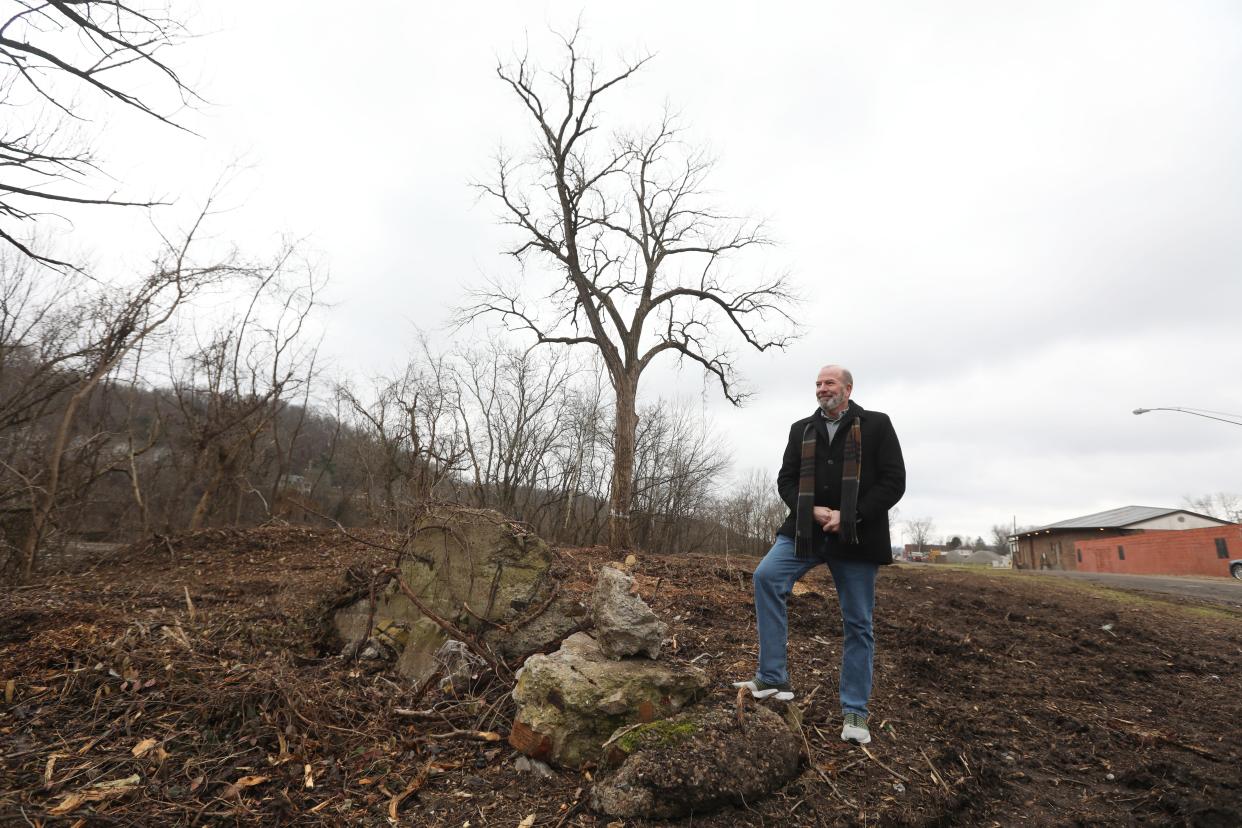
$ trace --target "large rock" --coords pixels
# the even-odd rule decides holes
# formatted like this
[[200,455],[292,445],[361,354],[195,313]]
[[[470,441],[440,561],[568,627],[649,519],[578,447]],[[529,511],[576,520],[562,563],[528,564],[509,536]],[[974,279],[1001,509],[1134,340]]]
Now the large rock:
[[658,657],[667,628],[636,592],[633,577],[609,565],[601,569],[591,600],[591,614],[600,648],[607,657],[615,659],[642,653],[654,660]]
[[[555,554],[541,539],[493,511],[446,508],[431,513],[417,524],[400,571],[407,585],[432,612],[465,630],[476,633],[503,658],[511,659],[556,643],[579,624],[571,601],[559,598],[534,620],[511,627],[535,612],[549,596],[554,584],[549,569]],[[398,651],[396,667],[403,674],[421,682],[437,668],[436,654],[449,636],[417,608],[393,582],[378,599],[373,627],[366,629],[370,601],[364,598],[338,612],[334,619],[337,634],[347,643],[369,638],[381,638]],[[510,628],[502,630],[478,620],[477,616]]]
[[607,746],[611,762],[622,762],[617,770],[598,779],[591,792],[591,804],[595,810],[610,817],[670,819],[705,813],[727,805],[750,804],[777,790],[798,773],[802,746],[800,735],[779,715],[763,706],[748,710],[740,726],[732,710],[698,709],[615,734]]
[[603,742],[620,726],[641,722],[650,722],[675,713],[702,695],[710,683],[707,674],[698,668],[639,659],[616,661],[607,658],[590,634],[577,633],[564,640],[561,649],[552,654],[531,656],[521,671],[513,695],[519,707],[510,734],[510,744],[530,757],[568,768],[579,768],[584,762],[600,760]]

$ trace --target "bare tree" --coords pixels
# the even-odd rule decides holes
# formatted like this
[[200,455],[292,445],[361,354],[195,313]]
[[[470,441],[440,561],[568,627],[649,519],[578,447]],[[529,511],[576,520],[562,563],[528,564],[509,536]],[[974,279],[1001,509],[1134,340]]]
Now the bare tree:
[[726,529],[744,541],[747,553],[762,554],[768,550],[788,512],[788,507],[780,498],[770,472],[752,468],[749,473],[739,481],[729,496],[722,502],[720,510]]
[[67,279],[41,272],[31,260],[9,250],[0,250],[0,434],[8,433],[40,418],[58,394],[73,382],[72,365],[82,354],[76,335],[86,324],[86,299]]
[[635,533],[646,547],[678,552],[690,547],[691,524],[708,516],[716,523],[714,495],[730,468],[729,453],[720,451],[720,440],[705,419],[696,415],[687,404],[671,404],[662,400],[644,410],[637,436],[635,452],[634,505],[639,531]]
[[[139,426],[137,406],[140,394],[130,392],[126,409],[125,432],[125,452],[126,464],[124,470],[129,482],[130,493],[139,512],[141,537],[149,536],[151,532],[151,514],[149,498],[144,492],[143,471],[140,467],[139,458],[154,448],[161,433],[162,423],[158,406],[152,406],[149,419],[144,428]],[[131,390],[139,388],[139,370],[142,363],[142,343],[137,348],[138,353],[134,361],[133,375],[130,384]],[[141,445],[135,439],[142,436]]]
[[[266,499],[253,478],[274,476],[273,489],[279,487],[281,446],[274,442],[273,424],[293,399],[303,395],[313,376],[316,348],[306,342],[306,326],[322,282],[310,267],[298,267],[294,251],[286,247],[271,265],[251,270],[253,284],[242,311],[218,326],[210,339],[191,354],[173,385],[178,419],[190,451],[181,452],[193,460],[183,471],[183,485],[197,480],[199,494],[187,525],[191,529],[202,528],[217,499],[227,491],[233,495],[234,523],[238,521],[243,498],[249,493],[263,499],[265,514],[271,511],[270,493]],[[265,466],[276,463],[276,475],[264,475]]]
[[116,0],[10,0],[8,12],[0,16],[0,98],[7,114],[0,130],[0,240],[44,264],[70,266],[39,251],[23,239],[19,226],[32,223],[52,206],[72,204],[148,206],[153,202],[124,201],[92,192],[86,182],[99,170],[89,147],[84,147],[68,124],[83,120],[77,110],[88,93],[174,126],[170,112],[194,96],[161,54],[187,37],[183,28],[157,3]]
[[238,272],[237,266],[230,262],[201,266],[191,265],[188,256],[195,234],[207,212],[203,211],[181,246],[170,249],[154,271],[127,291],[116,293],[105,289],[90,301],[81,317],[82,326],[77,333],[80,344],[69,353],[72,360],[56,359],[71,367],[70,381],[63,390],[66,398],[56,415],[58,419],[51,436],[39,476],[31,481],[30,524],[21,548],[21,567],[23,580],[31,576],[39,547],[58,503],[65,457],[78,413],[98,385],[114,372],[129,353],[168,322],[178,308],[195,292]]
[[530,117],[538,145],[524,158],[499,157],[494,178],[477,187],[499,207],[503,223],[516,229],[521,241],[507,251],[525,267],[549,266],[555,285],[550,295],[537,297],[552,313],[543,317],[525,301],[521,289],[491,283],[459,317],[461,323],[484,314],[498,314],[511,329],[528,332],[538,344],[584,345],[599,353],[613,387],[615,404],[610,541],[615,548],[629,546],[639,377],[655,358],[666,352],[698,364],[732,402],[739,405],[745,395],[738,387],[733,354],[720,334],[731,334],[757,350],[785,346],[787,335],[763,332],[770,322],[786,323],[792,297],[785,277],[735,279],[724,269],[730,255],[767,242],[757,223],[728,216],[712,208],[705,185],[713,163],[704,153],[686,145],[681,129],[669,113],[648,133],[615,132],[610,141],[599,136],[598,105],[602,97],[636,73],[649,59],[635,60],[611,75],[577,52],[577,33],[564,41],[565,59],[558,72],[545,76],[525,58],[496,69]]
[[412,505],[431,497],[456,473],[465,470],[467,440],[460,419],[460,393],[455,372],[445,356],[433,354],[424,340],[421,354],[413,355],[401,375],[377,380],[375,390],[365,395],[347,382],[337,386],[337,396],[352,433],[346,437],[346,454],[359,468],[359,480],[370,516],[385,525],[403,529]]
[[930,541],[934,526],[933,519],[930,517],[906,519],[905,523],[907,531],[910,535],[912,543],[917,544],[919,553],[922,553],[923,549]]
[[1010,550],[1010,545],[1009,538],[1012,533],[1011,527],[1004,524],[992,525],[991,532],[993,550],[1000,554],[1009,554]]
[[569,389],[576,372],[563,353],[542,359],[531,352],[508,348],[494,341],[483,347],[456,354],[455,365],[461,392],[458,396],[476,503],[490,505],[527,522],[537,523],[541,512],[552,506],[557,496],[553,491],[558,478],[563,479],[556,467],[567,430],[570,411]]
[[1219,492],[1214,494],[1207,494],[1196,497],[1187,496],[1183,500],[1188,507],[1195,511],[1218,519],[1225,520],[1235,523],[1242,523],[1242,495],[1225,492]]
[[578,386],[570,391],[565,400],[568,410],[563,439],[556,447],[559,476],[552,484],[553,499],[564,504],[554,532],[555,536],[581,544],[598,544],[607,525],[607,505],[611,482],[612,434],[608,426],[610,402],[607,396],[603,374],[596,368],[584,373]]

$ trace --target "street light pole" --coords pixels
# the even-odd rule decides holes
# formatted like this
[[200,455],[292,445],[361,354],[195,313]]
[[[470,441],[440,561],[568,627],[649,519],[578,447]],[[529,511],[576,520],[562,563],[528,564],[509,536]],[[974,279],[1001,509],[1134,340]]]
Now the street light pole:
[[[1139,415],[1154,411],[1175,411],[1222,422],[1235,425],[1242,426],[1242,415],[1234,414],[1223,412],[1202,413],[1202,411],[1179,407],[1157,407],[1153,408],[1137,408],[1132,411],[1133,415]],[[1235,417],[1240,418],[1237,420],[1227,419],[1224,417]],[[1213,414],[1222,414],[1225,416],[1213,416]]]

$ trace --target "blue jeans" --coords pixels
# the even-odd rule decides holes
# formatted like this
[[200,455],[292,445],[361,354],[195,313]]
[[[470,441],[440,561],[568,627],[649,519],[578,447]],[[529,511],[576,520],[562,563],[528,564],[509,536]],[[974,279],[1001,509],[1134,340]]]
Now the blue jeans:
[[795,554],[794,539],[779,534],[774,544],[755,570],[753,576],[754,598],[759,640],[759,665],[757,677],[770,685],[789,681],[787,666],[787,623],[786,602],[794,583],[811,569],[824,562],[829,567],[838,595],[842,616],[844,641],[839,686],[840,701],[843,713],[867,714],[867,703],[871,694],[874,650],[873,613],[877,564],[830,559],[799,559]]

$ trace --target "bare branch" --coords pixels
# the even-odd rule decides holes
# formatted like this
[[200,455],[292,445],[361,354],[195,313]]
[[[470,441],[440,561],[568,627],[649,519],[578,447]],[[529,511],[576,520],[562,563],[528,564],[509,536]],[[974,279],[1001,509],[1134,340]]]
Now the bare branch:
[[[155,102],[159,95],[171,91],[181,106],[198,99],[159,53],[165,48],[181,44],[188,36],[179,23],[127,0],[48,0],[28,4],[0,25],[0,100],[19,100],[18,89],[26,89],[60,113],[60,123],[38,124],[38,110],[28,107],[18,111],[26,115],[29,126],[0,134],[0,219],[10,219],[0,230],[0,240],[36,261],[60,269],[74,269],[72,265],[34,249],[17,228],[35,222],[43,215],[28,205],[63,204],[153,206],[162,202],[152,199],[124,199],[88,192],[69,192],[62,186],[68,182],[86,183],[86,175],[98,169],[87,152],[52,148],[75,139],[63,131],[66,121],[84,120],[74,88],[89,90],[166,125],[189,132]],[[131,71],[140,66],[150,70],[145,78]]]

